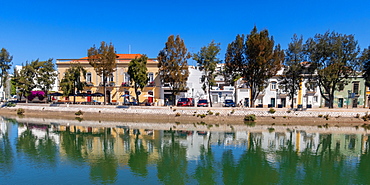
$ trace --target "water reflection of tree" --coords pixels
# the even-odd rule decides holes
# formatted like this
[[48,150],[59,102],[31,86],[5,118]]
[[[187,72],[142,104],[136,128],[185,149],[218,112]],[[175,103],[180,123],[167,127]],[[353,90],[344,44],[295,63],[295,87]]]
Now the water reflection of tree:
[[357,166],[357,170],[358,176],[356,177],[357,181],[356,184],[368,184],[370,181],[370,142],[369,137],[370,139],[370,135],[365,135],[367,136],[362,136],[366,138],[367,139],[362,141],[364,142],[363,144],[364,148],[363,153],[360,157],[360,161],[358,165]]
[[148,172],[147,170],[148,158],[149,154],[148,153],[144,147],[140,139],[139,138],[139,133],[137,133],[135,137],[135,139],[134,150],[131,150],[130,153],[130,157],[128,163],[128,164],[133,172],[143,177],[147,176]]
[[90,160],[91,165],[90,176],[91,180],[96,183],[102,184],[112,183],[116,182],[117,178],[117,174],[118,162],[114,152],[114,144],[115,140],[113,136],[111,134],[111,128],[104,128],[101,131],[102,134],[99,135],[99,141],[103,144],[102,148],[99,148],[103,151],[103,155],[93,156],[89,157],[93,160]]
[[339,143],[336,143],[335,148],[332,148],[333,145],[332,140],[332,134],[321,134],[320,137],[320,142],[318,148],[315,153],[310,152],[308,148],[303,153],[302,151],[300,160],[303,166],[304,172],[302,176],[302,183],[305,184],[351,184],[351,178],[343,178],[347,174],[352,173],[347,163],[346,165],[346,158],[341,152]]
[[44,138],[38,138],[34,135],[32,134],[32,130],[27,127],[27,129],[23,132],[21,134],[18,138],[16,146],[17,150],[17,152],[21,154],[25,154],[25,156],[29,158],[29,160],[34,162],[37,164],[47,164],[52,166],[56,166],[56,157],[58,153],[58,149],[56,144],[50,137],[48,133],[50,132],[46,131],[46,134]]
[[158,174],[157,175],[160,181],[165,184],[175,184],[177,185],[186,184],[187,178],[187,174],[186,172],[188,163],[186,157],[186,147],[182,146],[181,146],[179,142],[175,140],[174,132],[172,132],[171,135],[171,142],[168,144],[164,144],[161,149],[160,154],[161,158],[158,160],[157,167]]
[[87,155],[85,152],[85,154],[81,153],[83,152],[82,148],[86,145],[86,140],[90,137],[86,135],[85,137],[79,135],[68,130],[60,133],[61,142],[61,146],[63,149],[65,153],[65,155],[69,160],[70,161],[76,164],[83,165],[81,164],[85,161],[83,157]]
[[201,147],[200,153],[201,151],[200,158],[200,159],[197,166],[195,170],[195,178],[198,182],[198,184],[216,184],[215,177],[216,179],[216,172],[217,166],[216,162],[214,158],[214,153],[213,153],[211,148],[209,144],[208,150],[207,148],[206,150],[204,146]]
[[12,171],[13,169],[13,151],[9,138],[8,132],[4,133],[1,133],[0,131],[0,171],[3,173],[8,173]]

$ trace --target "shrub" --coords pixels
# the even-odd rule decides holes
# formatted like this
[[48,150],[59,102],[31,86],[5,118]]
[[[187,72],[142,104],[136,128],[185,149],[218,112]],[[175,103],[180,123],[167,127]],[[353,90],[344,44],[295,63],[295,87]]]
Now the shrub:
[[177,112],[175,116],[178,117],[180,116],[180,113]]
[[75,115],[79,116],[77,115],[83,115],[83,113],[80,109],[79,111],[75,112]]
[[291,110],[288,110],[287,113],[291,113]]
[[317,116],[320,118],[322,118],[324,116],[320,114],[320,115]]
[[275,109],[271,108],[270,108],[268,112],[271,114],[273,114],[277,111]]
[[217,116],[219,116],[221,114],[218,112],[214,114]]
[[355,118],[360,118],[360,115],[358,114],[356,114]]
[[273,128],[268,128],[268,130],[271,134],[272,131],[273,133],[275,129]]
[[18,108],[17,111],[18,116],[19,115],[23,115],[25,112],[25,110],[21,108]]
[[248,115],[247,115],[244,117],[244,121],[255,121],[256,119],[256,118],[255,114],[250,114]]
[[232,114],[236,111],[234,110],[233,110],[229,113]]
[[7,107],[15,107],[16,105],[16,104],[12,102],[8,102],[4,105]]
[[213,115],[213,112],[209,110],[207,111],[208,113],[208,115]]

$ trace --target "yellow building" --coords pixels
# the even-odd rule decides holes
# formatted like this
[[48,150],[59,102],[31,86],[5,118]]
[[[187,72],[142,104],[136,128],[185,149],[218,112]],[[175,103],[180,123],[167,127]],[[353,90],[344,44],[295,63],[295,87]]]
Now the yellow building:
[[[131,84],[129,75],[127,74],[129,62],[136,57],[140,58],[141,54],[117,54],[117,60],[116,58],[117,65],[116,70],[113,74],[113,76],[108,78],[107,81],[106,88],[107,102],[118,104],[126,104],[130,102],[134,102],[136,99],[136,95],[134,91],[133,84]],[[58,73],[58,80],[60,81],[63,77],[67,69],[74,63],[79,63],[87,72],[86,79],[81,79],[82,81],[85,80],[87,84],[82,92],[89,94],[100,93],[104,94],[104,88],[102,80],[102,77],[98,76],[95,71],[93,67],[89,63],[87,57],[79,59],[57,59],[56,62]],[[153,105],[160,97],[160,80],[158,75],[158,61],[150,57],[147,62],[148,75],[149,79],[147,86],[143,89],[138,91],[142,92],[139,97],[139,103],[149,103]],[[77,102],[104,102],[104,96],[79,96],[76,98]],[[61,101],[72,101],[71,97],[64,97]]]

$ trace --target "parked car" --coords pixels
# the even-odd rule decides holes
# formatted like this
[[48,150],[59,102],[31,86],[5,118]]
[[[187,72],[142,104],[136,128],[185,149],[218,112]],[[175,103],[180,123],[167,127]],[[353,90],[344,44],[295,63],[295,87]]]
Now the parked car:
[[177,106],[194,106],[194,102],[193,98],[180,98],[177,103]]
[[208,107],[208,100],[206,99],[200,99],[199,101],[198,99],[197,107]]
[[224,101],[223,106],[226,107],[235,107],[236,105],[234,101],[230,99],[228,99]]

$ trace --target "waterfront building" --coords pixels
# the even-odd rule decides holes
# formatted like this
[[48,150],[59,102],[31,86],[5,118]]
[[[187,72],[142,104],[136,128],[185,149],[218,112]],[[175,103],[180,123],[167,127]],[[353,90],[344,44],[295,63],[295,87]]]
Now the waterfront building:
[[[106,102],[114,104],[123,104],[136,101],[136,96],[133,85],[130,81],[130,77],[128,74],[128,66],[131,60],[141,56],[141,54],[117,54],[116,64],[117,63],[115,72],[107,79],[106,88],[106,95],[107,99]],[[73,64],[79,63],[87,71],[85,79],[84,79],[87,85],[84,88],[83,92],[88,94],[99,93],[104,94],[104,89],[102,77],[98,76],[95,70],[89,63],[87,57],[77,59],[57,59],[56,63],[58,72],[58,79],[61,80],[66,70]],[[158,61],[154,58],[148,58],[147,65],[149,82],[139,93],[139,101],[152,106],[160,101],[160,80],[158,74]],[[84,97],[78,97],[78,101],[83,102],[90,102],[94,101],[103,102],[104,100],[102,96],[98,97],[94,97],[88,96]],[[65,97],[63,101],[69,101],[69,97]]]
[[[368,97],[365,84],[365,80],[362,75],[358,75],[360,76],[353,76],[348,78],[349,82],[347,82],[349,83],[344,85],[344,89],[340,91],[335,91],[334,96],[334,107],[337,108],[364,108],[365,106],[366,101]],[[325,103],[325,107],[329,106],[328,105],[327,101],[323,100]]]

